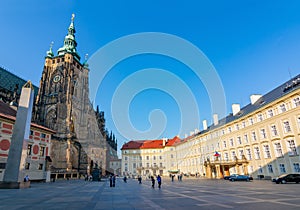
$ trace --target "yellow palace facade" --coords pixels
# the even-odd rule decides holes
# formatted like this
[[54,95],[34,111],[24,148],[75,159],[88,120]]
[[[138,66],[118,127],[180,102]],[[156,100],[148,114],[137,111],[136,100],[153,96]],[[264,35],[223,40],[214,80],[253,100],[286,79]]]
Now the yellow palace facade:
[[[159,148],[162,150],[163,162],[166,167],[164,171],[177,171],[180,173],[205,176],[209,178],[222,178],[223,176],[235,173],[252,175],[255,178],[268,178],[277,176],[284,173],[300,173],[300,98],[300,75],[299,75],[264,95],[251,95],[250,98],[251,103],[241,108],[239,104],[232,104],[232,113],[224,118],[219,120],[216,114],[213,117],[213,124],[207,127],[207,121],[203,121],[203,130],[177,142],[172,145],[172,151],[167,147]],[[130,148],[126,149],[124,148],[121,154],[130,153]],[[136,150],[143,150],[143,148],[133,148]],[[127,162],[128,165],[132,164]]]
[[239,104],[232,104],[232,114],[219,121],[217,115],[214,115],[214,124],[209,127],[206,126],[206,121],[203,122],[204,130],[196,134],[180,144],[176,148],[178,160],[178,168],[186,173],[199,173],[208,177],[222,178],[223,176],[234,173],[243,174],[249,174],[255,177],[273,177],[285,173],[296,173],[300,172],[300,160],[299,156],[300,134],[300,77],[299,75],[268,93],[264,95],[252,95],[250,98],[251,103],[241,109]]

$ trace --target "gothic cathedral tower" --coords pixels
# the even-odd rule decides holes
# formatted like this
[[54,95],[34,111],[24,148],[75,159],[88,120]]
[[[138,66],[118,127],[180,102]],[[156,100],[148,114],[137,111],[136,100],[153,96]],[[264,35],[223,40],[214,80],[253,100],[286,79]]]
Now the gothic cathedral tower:
[[36,101],[36,107],[34,115],[34,121],[42,125],[44,125],[56,131],[53,137],[53,142],[51,152],[52,163],[53,169],[70,171],[71,170],[85,171],[95,167],[100,167],[105,170],[106,167],[105,162],[106,146],[105,141],[98,127],[95,112],[89,100],[89,81],[88,83],[89,69],[86,60],[82,65],[80,62],[80,57],[76,49],[77,45],[75,38],[74,15],[72,15],[71,23],[68,29],[68,33],[65,37],[63,47],[59,48],[56,57],[52,50],[52,43],[46,57],[38,94]]

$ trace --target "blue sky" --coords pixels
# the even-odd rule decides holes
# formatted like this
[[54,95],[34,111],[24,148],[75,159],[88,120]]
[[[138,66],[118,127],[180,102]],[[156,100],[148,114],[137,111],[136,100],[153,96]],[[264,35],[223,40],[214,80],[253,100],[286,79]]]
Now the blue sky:
[[[17,75],[33,82],[38,87],[43,67],[45,54],[52,40],[55,53],[62,45],[70,22],[71,14],[75,12],[76,39],[78,43],[77,49],[81,56],[82,63],[86,53],[91,56],[108,43],[127,35],[145,32],[156,32],[174,35],[191,43],[202,51],[213,65],[223,85],[226,101],[226,114],[231,113],[231,103],[239,103],[243,106],[249,103],[250,94],[264,94],[286,81],[292,76],[299,74],[300,64],[300,1],[267,1],[251,0],[239,1],[163,1],[159,0],[143,1],[119,1],[47,0],[43,1],[33,0],[21,1],[12,0],[1,2],[0,11],[0,65]],[[158,119],[154,113],[153,123],[161,130],[152,137],[166,137],[171,138],[178,134],[182,136],[195,128],[202,129],[202,120],[206,119],[209,125],[212,121],[212,114],[210,97],[203,82],[196,76],[194,72],[181,61],[165,56],[145,53],[140,55],[129,57],[118,63],[107,73],[98,89],[94,104],[99,104],[101,110],[105,111],[108,129],[113,130],[119,140],[119,146],[129,139],[122,134],[112,119],[112,100],[118,86],[128,78],[143,69],[154,68],[171,72],[170,78],[180,78],[192,93],[198,105],[199,118],[197,123],[187,123],[184,131],[180,131],[182,119],[182,104],[178,104],[174,95],[162,88],[151,88],[140,92],[132,98],[128,111],[128,115],[134,128],[141,131],[145,131],[150,128],[149,114],[154,110],[161,110],[165,114],[158,113]],[[170,80],[166,76],[165,88],[176,89],[176,80]],[[138,81],[135,87],[146,82],[147,78]],[[91,69],[92,74],[96,76],[99,69]],[[195,115],[195,110],[191,110],[190,116]]]

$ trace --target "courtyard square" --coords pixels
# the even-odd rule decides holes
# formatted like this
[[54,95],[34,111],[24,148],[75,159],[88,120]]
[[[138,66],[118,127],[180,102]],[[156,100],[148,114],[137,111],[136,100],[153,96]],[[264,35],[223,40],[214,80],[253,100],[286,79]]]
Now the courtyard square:
[[137,179],[128,179],[126,184],[119,177],[116,182],[116,187],[110,187],[107,179],[100,182],[90,182],[82,180],[59,181],[48,183],[32,183],[30,189],[0,189],[0,209],[12,210],[15,209],[121,209],[155,209],[159,210],[166,209],[263,209],[300,209],[300,201],[298,196],[300,192],[299,184],[276,184],[266,180],[255,180],[251,182],[231,182],[226,180],[194,178],[185,178],[180,183],[176,178],[173,183],[169,177],[163,177],[162,182],[162,188],[158,189],[156,181],[154,190],[152,189],[150,180],[142,180],[142,184],[139,184]]

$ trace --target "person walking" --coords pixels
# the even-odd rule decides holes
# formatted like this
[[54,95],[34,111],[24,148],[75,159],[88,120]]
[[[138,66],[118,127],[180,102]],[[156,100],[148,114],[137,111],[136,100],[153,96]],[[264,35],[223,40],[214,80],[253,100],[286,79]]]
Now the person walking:
[[172,183],[174,180],[174,176],[176,176],[172,174],[171,177]]
[[116,177],[117,176],[113,175],[112,180],[112,186],[115,187]]
[[113,179],[111,174],[109,179],[110,183],[110,187],[112,187],[112,179]]
[[27,174],[24,178],[24,182],[29,182],[30,180],[28,175]]
[[127,181],[127,177],[125,175],[123,179],[126,184]]
[[152,187],[154,190],[155,180],[153,176],[151,176],[151,177]]
[[158,187],[160,190],[161,186],[161,179],[160,175],[157,176]]
[[142,177],[140,176],[139,175],[138,180],[139,184],[142,184]]

